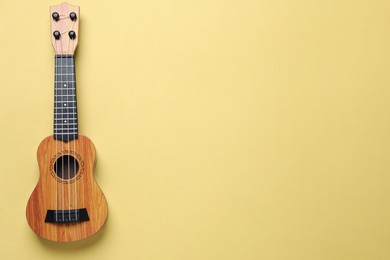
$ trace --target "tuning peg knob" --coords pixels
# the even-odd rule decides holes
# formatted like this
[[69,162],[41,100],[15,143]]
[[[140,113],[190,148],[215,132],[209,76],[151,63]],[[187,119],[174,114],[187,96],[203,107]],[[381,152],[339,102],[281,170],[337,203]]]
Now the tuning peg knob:
[[73,21],[75,21],[77,18],[77,16],[75,12],[71,12],[69,15],[70,19]]
[[54,31],[53,34],[54,37],[57,41],[59,39],[61,35],[59,31]]
[[68,36],[69,34],[70,39],[75,39],[76,37],[76,33],[73,31],[69,31]]
[[52,14],[52,18],[56,21],[58,21],[60,19],[60,15],[56,12],[53,12]]

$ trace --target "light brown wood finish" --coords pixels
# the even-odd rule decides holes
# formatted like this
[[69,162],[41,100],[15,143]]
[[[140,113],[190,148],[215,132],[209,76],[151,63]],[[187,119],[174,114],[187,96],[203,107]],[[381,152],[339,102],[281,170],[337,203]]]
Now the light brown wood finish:
[[[50,7],[50,14],[57,12],[60,16],[59,21],[55,21],[51,18],[51,38],[52,44],[57,55],[63,55],[74,54],[78,43],[78,32],[80,16],[80,10],[79,6],[70,5],[65,2],[59,5]],[[76,34],[76,38],[71,40],[67,35],[72,29]],[[73,22],[69,17],[70,12],[75,12],[78,18]],[[55,31],[59,31],[61,34],[60,40],[56,40],[52,33]]]
[[[105,222],[107,215],[107,205],[105,197],[94,179],[93,171],[95,160],[95,151],[93,143],[85,136],[79,135],[78,139],[67,142],[56,141],[52,136],[45,138],[39,146],[37,156],[39,165],[40,175],[39,181],[28,202],[26,214],[29,225],[37,234],[45,239],[62,242],[69,242],[84,239],[96,233],[102,226]],[[45,223],[45,218],[47,210],[65,210],[76,208],[86,208],[90,219],[89,221],[70,224],[63,224]],[[63,155],[75,155],[80,166],[75,180],[74,178],[69,181],[60,179],[55,175],[53,166],[56,159]]]
[[[69,242],[84,239],[96,233],[105,223],[107,215],[107,205],[105,197],[94,179],[95,149],[93,144],[86,136],[78,135],[76,103],[69,104],[76,101],[75,90],[74,64],[73,55],[77,45],[79,20],[79,7],[70,5],[66,3],[61,4],[50,8],[51,24],[51,36],[56,55],[62,59],[70,60],[72,63],[60,64],[60,69],[56,68],[55,93],[55,99],[57,103],[54,110],[54,130],[55,136],[50,136],[44,139],[39,146],[37,156],[40,173],[39,181],[28,202],[26,213],[28,223],[35,233],[46,239],[61,242]],[[80,209],[86,209],[89,219],[81,219],[75,211],[80,213]],[[55,219],[45,221],[48,210],[55,211]],[[52,35],[54,31],[59,32],[57,39]],[[77,18],[69,17],[72,12],[76,14]],[[75,33],[77,37],[70,37],[69,32]],[[69,157],[74,158],[72,162],[65,160]],[[66,117],[62,117],[64,113],[68,113]],[[68,136],[72,131],[73,137]],[[66,74],[66,79],[62,78]],[[57,86],[59,82],[62,86]],[[61,90],[66,87],[65,91]]]

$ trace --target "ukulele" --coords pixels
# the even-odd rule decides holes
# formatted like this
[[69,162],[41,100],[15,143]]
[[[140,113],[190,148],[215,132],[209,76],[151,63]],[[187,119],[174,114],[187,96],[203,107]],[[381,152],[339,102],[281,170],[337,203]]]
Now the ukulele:
[[55,51],[54,111],[54,133],[43,140],[38,147],[37,156],[40,174],[39,180],[28,202],[26,212],[27,220],[33,231],[41,237],[49,240],[61,242],[69,242],[84,239],[96,233],[105,223],[107,215],[107,204],[104,195],[94,179],[95,149],[93,143],[85,136],[78,134],[78,125],[74,53],[78,42],[79,14],[79,7],[64,3],[50,8],[51,18],[52,44]]

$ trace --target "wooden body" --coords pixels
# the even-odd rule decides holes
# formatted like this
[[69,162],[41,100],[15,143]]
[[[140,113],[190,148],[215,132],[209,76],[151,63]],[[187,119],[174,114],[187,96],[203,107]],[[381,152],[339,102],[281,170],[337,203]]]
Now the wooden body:
[[[95,149],[93,144],[86,136],[78,135],[78,139],[67,142],[56,140],[51,136],[44,139],[39,146],[37,153],[40,175],[39,181],[28,202],[26,214],[28,223],[35,233],[44,238],[50,240],[62,242],[69,242],[84,239],[96,233],[102,226],[105,222],[107,215],[107,204],[104,195],[94,179],[93,173],[95,161]],[[90,219],[89,221],[72,223],[71,224],[45,223],[45,217],[48,210],[67,210],[76,208],[86,208]],[[76,176],[68,180],[61,179],[55,173],[54,164],[57,159],[64,155],[70,155],[76,157],[79,164],[79,168]]]

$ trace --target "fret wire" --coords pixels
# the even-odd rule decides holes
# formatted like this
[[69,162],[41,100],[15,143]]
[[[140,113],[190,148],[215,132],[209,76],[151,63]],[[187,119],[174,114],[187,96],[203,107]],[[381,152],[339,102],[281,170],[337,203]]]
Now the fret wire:
[[55,129],[58,130],[74,130],[78,128],[63,128],[61,129]]
[[60,116],[65,115],[69,115],[73,117],[75,117],[72,115],[77,115],[77,113],[76,112],[66,113],[59,112],[55,111],[54,115]]
[[71,80],[57,80],[53,83],[60,83],[58,82],[65,83],[73,83],[77,81]]

